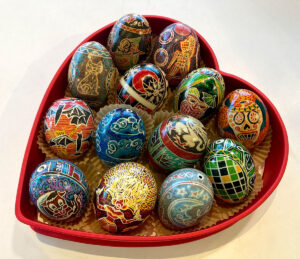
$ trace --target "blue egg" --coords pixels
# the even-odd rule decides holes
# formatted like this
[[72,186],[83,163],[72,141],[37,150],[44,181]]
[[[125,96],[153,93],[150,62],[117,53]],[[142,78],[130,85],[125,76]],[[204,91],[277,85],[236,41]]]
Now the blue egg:
[[212,206],[214,194],[212,185],[208,177],[202,172],[196,169],[190,168],[184,168],[176,171],[169,175],[164,181],[161,187],[158,204],[158,212],[161,222],[167,227],[171,229],[179,230],[194,226],[198,224],[203,216],[209,212]]
[[145,124],[139,115],[133,110],[125,108],[117,108],[107,113],[100,122],[97,128],[95,139],[96,150],[99,157],[105,165],[112,166],[124,162],[130,162],[136,160],[141,153],[143,149],[146,137]]

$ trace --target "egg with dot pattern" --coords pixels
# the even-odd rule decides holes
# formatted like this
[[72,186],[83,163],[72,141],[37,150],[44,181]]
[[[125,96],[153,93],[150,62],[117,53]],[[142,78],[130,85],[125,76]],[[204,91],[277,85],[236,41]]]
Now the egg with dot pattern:
[[210,144],[207,149],[204,158],[204,171],[211,181],[214,189],[215,196],[228,203],[237,203],[241,202],[250,194],[254,187],[256,172],[254,161],[250,153],[243,145],[236,141],[231,139],[219,139]]
[[167,228],[179,230],[194,226],[198,224],[203,216],[205,216],[210,210],[212,206],[214,194],[211,182],[205,174],[197,169],[189,168],[183,168],[185,169],[180,169],[174,172],[167,177],[162,184],[158,202],[158,212],[160,220]]

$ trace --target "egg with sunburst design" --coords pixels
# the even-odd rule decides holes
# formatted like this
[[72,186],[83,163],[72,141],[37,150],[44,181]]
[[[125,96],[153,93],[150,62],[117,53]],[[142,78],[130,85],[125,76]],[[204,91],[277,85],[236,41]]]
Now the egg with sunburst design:
[[56,101],[49,108],[44,120],[44,129],[45,139],[53,153],[61,158],[68,159],[74,159],[78,158],[88,150],[93,140],[95,129],[93,113],[87,104],[82,100],[75,98],[64,98]]
[[149,113],[152,113],[158,110],[163,104],[165,100],[167,95],[168,83],[166,79],[163,71],[158,67],[152,64],[143,64],[137,65],[130,69],[121,77],[120,82],[117,88],[117,96],[116,101],[121,104],[121,103],[130,105],[146,111]]
[[149,170],[141,164],[130,162],[119,164],[113,167],[106,172],[101,180],[99,185],[96,190],[94,198],[94,204],[96,217],[102,228],[110,232],[123,232],[134,229],[141,225],[150,215],[154,209],[157,197],[157,186],[154,178]]

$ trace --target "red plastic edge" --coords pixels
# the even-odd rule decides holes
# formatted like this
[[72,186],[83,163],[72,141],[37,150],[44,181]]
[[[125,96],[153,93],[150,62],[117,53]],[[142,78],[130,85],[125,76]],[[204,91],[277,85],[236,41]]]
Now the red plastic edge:
[[[237,80],[246,85],[260,96],[264,102],[272,111],[275,116],[279,126],[282,132],[283,144],[282,150],[283,156],[280,169],[280,173],[269,189],[255,203],[251,203],[247,208],[240,213],[211,227],[198,231],[181,234],[165,236],[153,236],[149,237],[108,235],[77,231],[51,226],[35,221],[29,219],[24,216],[21,210],[21,195],[23,191],[24,185],[25,172],[29,162],[28,160],[32,146],[33,146],[35,137],[34,133],[39,125],[39,121],[42,116],[42,108],[46,103],[52,89],[54,83],[63,69],[68,63],[77,47],[76,47],[63,63],[52,80],[43,98],[36,116],[29,138],[24,156],[16,198],[15,213],[18,220],[26,224],[30,225],[32,229],[38,233],[54,237],[78,242],[114,246],[154,246],[173,245],[188,242],[209,236],[218,232],[232,225],[252,212],[266,200],[278,185],[284,173],[288,158],[288,139],[286,129],[278,112],[274,106],[266,96],[256,88],[244,80],[238,77],[222,71],[222,76]],[[207,44],[207,48],[211,51],[215,65],[215,69],[219,69],[216,57],[207,42],[197,33],[199,38]],[[100,32],[112,26],[113,22],[86,38],[79,46]],[[154,18],[167,20],[173,22],[177,22],[176,20],[160,16],[146,16],[146,18]]]

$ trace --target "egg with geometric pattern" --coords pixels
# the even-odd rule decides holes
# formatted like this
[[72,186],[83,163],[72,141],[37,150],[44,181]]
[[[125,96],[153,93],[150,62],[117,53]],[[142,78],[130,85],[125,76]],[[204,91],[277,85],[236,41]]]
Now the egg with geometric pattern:
[[256,171],[253,159],[250,153],[243,145],[236,141],[231,139],[218,139],[209,145],[204,156],[204,171],[212,183],[214,189],[215,197],[216,197],[228,203],[239,203],[246,199],[254,188],[255,179],[256,175]]

